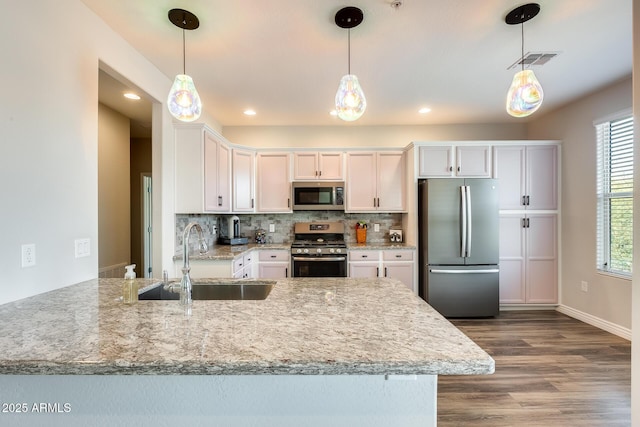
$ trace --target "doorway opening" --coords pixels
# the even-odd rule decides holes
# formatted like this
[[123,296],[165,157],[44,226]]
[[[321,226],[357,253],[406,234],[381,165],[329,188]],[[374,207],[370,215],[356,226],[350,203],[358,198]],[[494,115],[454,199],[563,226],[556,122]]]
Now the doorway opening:
[[[98,249],[99,277],[109,277],[120,278],[124,276],[124,266],[136,263],[136,274],[140,277],[151,277],[152,253],[152,218],[153,206],[151,188],[152,164],[152,101],[150,97],[107,66],[101,63],[99,70],[98,150]],[[124,93],[134,93],[141,97],[137,100],[132,100],[124,97]]]
[[143,266],[144,278],[152,278],[152,244],[153,240],[152,227],[152,181],[151,174],[143,174],[142,179],[143,202],[142,227],[142,239],[143,243],[142,247],[143,257]]

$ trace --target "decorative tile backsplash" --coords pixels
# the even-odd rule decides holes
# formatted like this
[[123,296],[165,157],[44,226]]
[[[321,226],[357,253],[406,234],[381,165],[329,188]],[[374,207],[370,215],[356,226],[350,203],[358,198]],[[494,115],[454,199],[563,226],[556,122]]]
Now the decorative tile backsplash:
[[[374,243],[389,242],[389,228],[402,228],[402,213],[360,213],[354,214],[332,211],[299,211],[288,214],[250,214],[238,215],[240,224],[240,235],[249,238],[249,242],[254,242],[255,233],[257,229],[264,229],[267,233],[267,243],[280,243],[289,244],[293,239],[293,227],[296,222],[329,221],[345,221],[345,240],[349,243],[355,243],[355,224],[360,221],[364,221],[370,225],[367,232],[367,242]],[[185,227],[191,222],[198,222],[203,229],[207,243],[213,245],[219,236],[213,232],[216,229],[219,215],[211,214],[178,214],[176,218],[176,254],[182,254],[182,238]],[[197,238],[192,238],[189,245],[193,250],[197,249]],[[270,223],[275,225],[275,232],[268,232]],[[380,225],[380,232],[375,232],[373,226],[376,223]],[[233,215],[223,215],[229,218]]]

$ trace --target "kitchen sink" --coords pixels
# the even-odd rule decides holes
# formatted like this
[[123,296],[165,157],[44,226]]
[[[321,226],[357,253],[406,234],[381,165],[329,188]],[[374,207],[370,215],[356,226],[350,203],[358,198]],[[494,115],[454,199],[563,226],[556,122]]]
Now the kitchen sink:
[[[274,281],[192,281],[192,300],[263,300],[267,298],[276,282]],[[178,291],[179,287],[179,282],[170,284],[176,291],[165,289],[162,283],[149,289],[144,289],[139,294],[139,300],[177,300],[181,297]]]

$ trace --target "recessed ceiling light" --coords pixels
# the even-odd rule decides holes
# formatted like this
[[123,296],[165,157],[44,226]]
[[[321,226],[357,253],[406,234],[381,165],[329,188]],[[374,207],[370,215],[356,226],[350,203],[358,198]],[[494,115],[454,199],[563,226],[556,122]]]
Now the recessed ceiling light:
[[248,109],[244,111],[244,114],[248,116],[252,116],[256,115],[256,111],[255,111],[251,109]]
[[431,112],[431,109],[427,107],[422,107],[424,108],[421,108],[417,111],[421,114],[425,114]]
[[137,94],[133,93],[125,93],[124,96],[125,97],[132,100],[140,100],[141,98]]

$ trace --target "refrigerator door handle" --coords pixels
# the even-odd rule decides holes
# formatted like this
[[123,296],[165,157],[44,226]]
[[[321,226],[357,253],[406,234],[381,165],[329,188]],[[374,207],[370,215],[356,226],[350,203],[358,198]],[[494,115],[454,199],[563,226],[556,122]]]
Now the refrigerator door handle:
[[466,186],[467,210],[467,238],[466,257],[471,257],[472,235],[472,215],[471,192],[471,186]]
[[429,269],[430,274],[431,273],[456,274],[482,274],[495,273],[499,273],[499,269],[491,269],[459,270],[436,269]]
[[464,258],[466,256],[467,240],[467,207],[466,190],[466,186],[462,185],[464,186],[460,186],[461,210],[461,225],[460,223],[461,231],[461,237],[460,256]]

